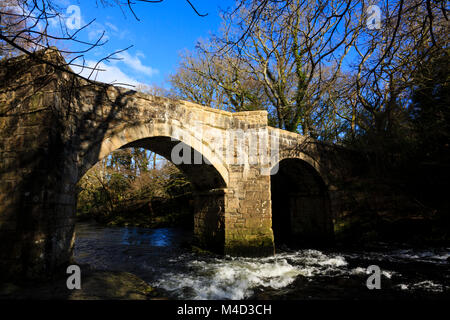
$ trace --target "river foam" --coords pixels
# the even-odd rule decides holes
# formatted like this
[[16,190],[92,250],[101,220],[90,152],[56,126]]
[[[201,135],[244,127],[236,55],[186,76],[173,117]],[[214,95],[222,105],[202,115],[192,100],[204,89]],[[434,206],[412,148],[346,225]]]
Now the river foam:
[[[196,259],[187,263],[189,272],[170,272],[160,275],[159,279],[150,284],[172,293],[179,298],[188,299],[242,299],[250,297],[253,293],[255,288],[260,287],[279,289],[286,287],[294,281],[297,276],[311,277],[331,273],[342,273],[346,271],[340,267],[344,267],[348,264],[343,257],[338,255],[326,255],[316,250],[304,250],[291,253],[285,253],[265,258],[234,258],[230,257],[200,260]],[[185,261],[192,257],[179,257]]]

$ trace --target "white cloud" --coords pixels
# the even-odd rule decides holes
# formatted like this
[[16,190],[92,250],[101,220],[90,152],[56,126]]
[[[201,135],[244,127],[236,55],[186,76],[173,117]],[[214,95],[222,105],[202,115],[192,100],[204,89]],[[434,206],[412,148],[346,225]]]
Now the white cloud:
[[159,73],[159,70],[153,68],[149,66],[145,66],[142,62],[140,58],[144,58],[145,57],[143,53],[139,52],[134,56],[130,55],[130,53],[126,51],[120,53],[115,56],[121,59],[120,61],[129,67],[138,72],[148,76],[152,76]]
[[103,42],[109,39],[109,37],[103,25],[99,23],[95,22],[91,24],[88,29],[89,30],[88,35],[89,42],[90,41],[97,41],[101,36],[101,42]]
[[111,23],[107,22],[105,22],[106,27],[107,26],[114,31],[118,32],[119,31],[118,27]]
[[103,41],[111,39],[117,39],[122,40],[126,38],[129,33],[128,29],[122,29],[118,27],[112,23],[108,22],[100,23],[95,21],[87,27],[88,33],[88,37],[89,41],[96,41],[104,33],[102,40]]
[[[138,79],[142,79],[142,75],[148,76],[150,77],[160,72],[159,71],[149,66],[144,65],[141,60],[145,55],[141,52],[137,52],[134,56],[125,51],[114,56],[122,60],[113,60],[112,58],[110,63],[102,62],[96,68],[104,71],[95,71],[91,76],[90,75],[92,71],[90,68],[94,68],[97,63],[93,60],[87,60],[85,64],[88,68],[82,69],[81,67],[72,67],[73,70],[86,78],[90,77],[90,79],[107,83],[117,83],[136,86],[144,84],[132,76],[128,75],[129,71],[133,75],[139,75]],[[126,70],[125,72],[121,70]]]
[[[139,81],[127,75],[115,65],[109,65],[102,62],[97,67],[97,68],[105,71],[95,71],[90,78],[92,80],[98,81],[110,84],[126,85],[130,85],[134,86],[143,85]],[[86,68],[82,69],[81,67],[72,66],[73,71],[80,74],[83,77],[88,78],[92,70]],[[85,63],[86,66],[90,68],[95,68],[96,62],[88,59]]]

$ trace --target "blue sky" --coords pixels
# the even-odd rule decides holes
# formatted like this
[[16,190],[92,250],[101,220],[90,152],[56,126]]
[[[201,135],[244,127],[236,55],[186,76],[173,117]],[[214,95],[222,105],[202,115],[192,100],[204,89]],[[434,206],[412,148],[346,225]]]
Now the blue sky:
[[[133,7],[140,20],[136,20],[131,12],[125,7],[123,13],[120,8],[97,6],[93,0],[58,0],[64,9],[74,4],[80,8],[82,23],[86,23],[96,19],[89,27],[80,34],[79,39],[86,41],[95,41],[104,30],[108,42],[103,46],[88,52],[85,56],[88,65],[92,65],[101,58],[112,52],[133,45],[133,47],[119,56],[123,59],[100,65],[105,71],[96,76],[98,81],[113,82],[127,83],[135,85],[139,83],[149,85],[168,86],[166,81],[169,74],[175,72],[179,58],[179,54],[185,50],[194,50],[197,41],[202,38],[207,39],[211,33],[216,33],[220,26],[219,7],[223,8],[227,5],[232,5],[234,1],[204,0],[191,0],[200,13],[207,13],[207,17],[201,17],[196,14],[185,0],[166,0],[161,3],[138,3]],[[83,47],[74,44],[64,43],[60,47],[76,50]],[[86,70],[83,75],[87,74]]]

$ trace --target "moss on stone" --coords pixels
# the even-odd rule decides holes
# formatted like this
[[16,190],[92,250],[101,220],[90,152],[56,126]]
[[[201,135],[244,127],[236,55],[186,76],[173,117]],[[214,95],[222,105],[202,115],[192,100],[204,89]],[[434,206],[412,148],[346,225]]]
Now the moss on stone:
[[256,257],[269,256],[274,254],[274,244],[273,237],[265,235],[261,235],[257,236],[253,235],[245,235],[239,240],[235,239],[231,241],[227,241],[225,247],[225,254],[236,256],[245,256]]

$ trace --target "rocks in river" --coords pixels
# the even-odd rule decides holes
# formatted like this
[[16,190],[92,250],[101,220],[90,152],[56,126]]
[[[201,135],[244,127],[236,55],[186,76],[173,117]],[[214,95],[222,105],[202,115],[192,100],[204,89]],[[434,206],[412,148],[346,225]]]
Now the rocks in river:
[[135,300],[166,299],[160,296],[160,293],[150,286],[144,281],[135,275],[127,272],[97,271],[95,270],[87,270],[82,273],[81,290],[69,290],[66,286],[66,278],[56,280],[46,284],[36,285],[17,285],[9,283],[0,286],[0,299],[32,299],[47,300],[51,299],[70,300]]
[[82,290],[73,290],[73,293],[67,298],[71,300],[94,300],[101,299],[112,300],[110,299],[145,300],[157,297],[156,291],[144,281],[135,275],[125,272],[96,271],[86,277],[82,285]]

